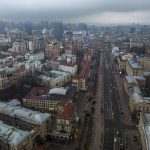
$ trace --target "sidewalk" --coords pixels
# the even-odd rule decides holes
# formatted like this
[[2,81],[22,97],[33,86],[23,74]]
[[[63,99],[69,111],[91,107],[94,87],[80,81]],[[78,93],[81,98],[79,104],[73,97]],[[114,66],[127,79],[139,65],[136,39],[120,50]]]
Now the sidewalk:
[[130,111],[128,105],[129,105],[128,98],[127,94],[125,93],[123,77],[122,79],[118,73],[116,73],[115,75],[116,85],[117,83],[117,88],[119,96],[119,101],[122,109],[125,114],[124,115],[122,118],[122,122],[127,125],[136,125],[129,119],[131,118]]

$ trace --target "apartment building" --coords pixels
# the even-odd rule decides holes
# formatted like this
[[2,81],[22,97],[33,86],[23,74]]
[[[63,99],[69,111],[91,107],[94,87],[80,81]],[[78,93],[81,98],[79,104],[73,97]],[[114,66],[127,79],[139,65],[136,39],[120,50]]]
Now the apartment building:
[[49,44],[46,44],[45,47],[45,56],[48,58],[56,58],[60,56],[61,50],[60,52],[61,47],[60,49],[60,44],[56,42],[53,43]]
[[40,87],[36,87],[31,90],[23,99],[23,105],[26,107],[42,111],[53,112],[57,112],[58,108],[58,105],[57,105],[59,102],[64,100],[74,102],[77,100],[78,96],[76,87],[72,86],[71,86],[64,88],[65,87],[55,88],[54,88],[50,90],[46,88]]
[[30,132],[26,131],[23,131],[19,129],[8,125],[3,123],[4,122],[0,121],[0,149],[3,150],[32,150],[32,145],[33,143],[31,139]]
[[70,102],[64,101],[60,101],[58,104],[58,108],[56,116],[56,128],[53,129],[49,134],[51,137],[60,141],[66,141],[66,142],[74,139],[74,138],[76,131],[77,127],[76,114],[76,109],[75,104]]
[[8,102],[0,102],[0,118],[4,123],[19,129],[25,131],[29,131],[31,134],[31,140],[34,141],[38,135],[40,138],[44,140],[47,134],[48,129],[50,128],[51,122],[51,115],[47,113],[42,113],[35,111],[33,111],[29,109],[22,107],[19,101],[17,100],[12,100]]
[[43,74],[39,75],[37,81],[40,85],[49,87],[50,88],[60,87],[65,85],[65,84],[70,82],[71,80],[71,73],[66,72],[62,71],[54,70],[50,70],[52,71],[43,72]]
[[73,76],[72,80],[72,84],[75,86],[77,86],[78,90],[87,90],[88,86],[87,88],[87,81],[90,75],[90,71],[91,61],[87,60],[83,62],[83,66],[81,72],[80,71],[79,75]]
[[8,67],[0,68],[0,87],[1,91],[3,89],[5,89],[12,86],[13,85],[15,85],[23,80],[24,80],[25,76],[26,76],[25,65],[26,64],[20,63],[16,64],[15,63],[12,67]]

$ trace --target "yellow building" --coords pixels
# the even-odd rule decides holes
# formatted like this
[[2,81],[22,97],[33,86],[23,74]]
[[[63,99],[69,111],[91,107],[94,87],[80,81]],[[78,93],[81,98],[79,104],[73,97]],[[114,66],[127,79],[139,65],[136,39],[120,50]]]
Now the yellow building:
[[138,62],[136,58],[127,58],[126,65],[126,71],[129,76],[138,76],[142,75],[142,67],[139,62]]
[[120,56],[116,59],[118,59],[118,66],[119,72],[125,71],[126,69],[126,56]]
[[139,61],[142,67],[142,70],[145,72],[150,72],[150,57],[143,57],[139,58]]
[[9,67],[1,68],[0,71],[0,89],[5,89],[9,87],[18,83],[24,79],[26,75],[25,66],[25,64],[21,63],[17,63],[19,64],[15,64],[13,67]]
[[61,101],[63,100],[75,102],[78,97],[77,90],[78,89],[74,86],[69,86],[66,88],[62,87],[58,88],[54,88],[50,90],[46,88],[42,87],[34,87],[23,99],[23,105],[26,107],[31,108],[42,111],[52,112],[56,112],[58,107],[57,104]]
[[143,97],[137,93],[134,93],[130,96],[129,101],[129,106],[131,113],[138,112],[136,113],[143,112],[150,112],[150,97]]

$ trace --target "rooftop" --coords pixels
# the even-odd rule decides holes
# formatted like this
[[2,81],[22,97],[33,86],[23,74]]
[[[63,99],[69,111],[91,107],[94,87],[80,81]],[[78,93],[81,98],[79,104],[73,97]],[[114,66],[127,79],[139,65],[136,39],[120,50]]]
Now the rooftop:
[[129,103],[132,104],[145,103],[149,103],[150,105],[150,97],[143,97],[137,93],[133,93],[131,97],[130,98]]
[[40,75],[39,78],[42,78],[40,79],[51,81],[58,80],[58,79],[68,75],[70,75],[70,73],[62,71],[54,70],[52,70],[48,72],[44,72],[44,74]]
[[67,120],[68,118],[68,120],[72,118],[70,117],[72,117],[75,110],[75,105],[73,103],[65,101],[62,101],[58,103],[58,107],[62,108],[59,110],[58,109],[57,115],[57,119],[63,119]]
[[26,122],[31,122],[35,124],[40,124],[46,120],[46,119],[50,117],[50,114],[46,113],[41,113],[37,111],[33,111],[29,109],[22,107],[18,100],[12,100],[8,102],[0,102],[0,112],[3,113],[7,114],[8,115],[13,117],[15,116],[22,119],[23,120],[28,121]]
[[54,88],[50,90],[46,88],[40,87],[36,87],[31,90],[24,98],[24,100],[29,99],[34,101],[35,100],[46,100],[55,101],[70,100],[74,100],[74,97],[76,97],[76,93],[77,89],[75,86],[69,85],[65,87],[55,88]]
[[66,95],[67,91],[67,89],[65,89],[61,87],[62,88],[56,88],[50,89],[49,94],[55,94],[62,95]]
[[85,61],[81,71],[78,76],[82,78],[87,78],[90,70],[91,61]]
[[136,59],[132,58],[127,58],[127,60],[131,67],[135,69],[142,69],[141,65],[140,64]]
[[115,52],[119,52],[119,48],[118,47],[113,47],[112,52],[112,53]]
[[18,129],[5,124],[1,121],[0,122],[0,139],[5,139],[7,140],[9,144],[16,145],[18,144],[29,136],[30,133],[26,131],[23,131]]
[[136,79],[132,76],[125,76],[125,77],[127,81],[127,83],[130,83],[128,84],[133,83],[134,83],[138,84]]

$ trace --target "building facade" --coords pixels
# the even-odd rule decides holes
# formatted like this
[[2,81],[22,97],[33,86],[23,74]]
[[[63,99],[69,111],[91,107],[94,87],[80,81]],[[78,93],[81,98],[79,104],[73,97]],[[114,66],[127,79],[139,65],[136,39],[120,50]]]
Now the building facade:
[[138,126],[141,142],[142,146],[142,150],[149,150],[150,148],[150,113],[141,113],[140,116],[139,125]]
[[138,61],[137,63],[137,59],[131,58],[127,58],[126,65],[126,70],[127,74],[133,76],[137,76],[142,75],[142,67]]
[[22,81],[26,76],[25,64],[21,63],[17,63],[19,64],[16,64],[12,67],[7,67],[0,69],[0,89],[5,89]]

